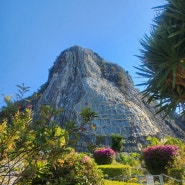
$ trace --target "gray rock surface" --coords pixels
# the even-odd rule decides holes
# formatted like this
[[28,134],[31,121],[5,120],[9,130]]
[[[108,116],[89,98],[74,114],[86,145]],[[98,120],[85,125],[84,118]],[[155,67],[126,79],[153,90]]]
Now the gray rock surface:
[[184,138],[184,131],[169,118],[162,120],[162,115],[155,115],[155,111],[154,106],[146,104],[139,93],[139,92],[134,86],[131,78],[129,74],[116,64],[106,62],[102,58],[92,51],[78,46],[74,46],[62,52],[55,62],[49,73],[48,82],[41,88],[42,94],[35,107],[45,104],[49,104],[57,108],[64,108],[63,113],[55,119],[63,126],[64,121],[70,119],[74,120],[80,124],[80,118],[79,114],[82,108],[91,107],[93,111],[98,112],[98,117],[94,119],[92,124],[97,128],[95,129],[89,129],[83,135],[77,146],[78,150],[85,150],[89,143],[94,143],[96,136],[104,136],[104,145],[110,145],[110,136],[114,133],[122,135],[126,139],[125,147],[125,151],[133,151],[138,150],[141,146],[146,144],[145,138],[150,135],[162,137],[168,135]]

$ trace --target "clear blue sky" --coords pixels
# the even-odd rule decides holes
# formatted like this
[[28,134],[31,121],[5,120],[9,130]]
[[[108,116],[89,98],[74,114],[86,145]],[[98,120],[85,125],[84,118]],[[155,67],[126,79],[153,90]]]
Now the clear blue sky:
[[16,85],[24,83],[31,87],[30,91],[27,95],[33,94],[41,85],[47,81],[49,68],[53,65],[53,63],[60,52],[74,45],[78,45],[87,48],[91,49],[97,53],[107,61],[117,63],[130,73],[136,85],[142,80],[137,78],[136,71],[133,67],[139,65],[140,61],[135,55],[139,54],[140,45],[139,41],[144,35],[149,33],[151,28],[152,20],[156,12],[151,8],[164,4],[165,0],[0,0],[0,94],[13,95],[16,93]]

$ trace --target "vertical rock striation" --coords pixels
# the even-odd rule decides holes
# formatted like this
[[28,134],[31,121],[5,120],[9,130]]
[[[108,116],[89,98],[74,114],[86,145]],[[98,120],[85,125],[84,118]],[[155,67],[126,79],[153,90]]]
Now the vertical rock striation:
[[55,62],[53,66],[50,70],[48,80],[41,90],[42,90],[42,95],[35,106],[38,107],[44,104],[49,104],[57,108],[65,108],[62,114],[55,119],[63,126],[63,124],[66,120],[71,119],[80,122],[79,114],[82,108],[91,107],[94,111],[98,113],[98,117],[92,122],[96,129],[88,129],[88,133],[84,133],[81,140],[79,141],[77,146],[79,150],[84,150],[89,143],[95,142],[96,136],[105,136],[104,145],[110,145],[110,136],[114,133],[122,135],[126,140],[125,147],[125,151],[136,150],[142,145],[145,144],[145,138],[150,135],[162,137],[165,135],[169,135],[184,138],[184,131],[177,126],[174,121],[169,119],[163,120],[161,115],[155,115],[155,111],[153,107],[147,104],[143,101],[139,92],[134,86],[131,78],[129,74],[116,64],[109,63],[105,61],[93,51],[76,46],[74,46],[62,52]]

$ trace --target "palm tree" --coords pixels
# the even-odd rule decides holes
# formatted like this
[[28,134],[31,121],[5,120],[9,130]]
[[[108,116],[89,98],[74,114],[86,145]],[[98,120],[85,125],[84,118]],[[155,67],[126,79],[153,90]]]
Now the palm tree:
[[144,83],[139,85],[146,85],[146,88],[143,92],[143,96],[146,98],[148,103],[156,99],[159,102],[158,107],[160,107],[159,112],[166,110],[166,115],[178,109],[179,113],[185,116],[185,0],[167,0],[167,4],[156,8],[158,11],[158,15],[154,18],[153,22],[154,22],[150,36],[145,35],[141,42],[142,48],[140,51],[141,55],[137,57],[139,57],[142,63],[139,67],[135,67],[140,71],[137,74],[147,79]]

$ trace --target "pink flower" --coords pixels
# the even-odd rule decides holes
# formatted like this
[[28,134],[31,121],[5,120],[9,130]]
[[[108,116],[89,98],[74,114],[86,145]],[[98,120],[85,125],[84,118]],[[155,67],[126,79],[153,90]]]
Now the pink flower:
[[113,150],[110,148],[100,148],[102,149],[98,149],[94,151],[94,155],[97,156],[108,156],[106,157],[110,156],[108,157],[113,157],[115,154],[114,150]]
[[92,162],[91,158],[88,156],[84,156],[81,161],[83,163]]

